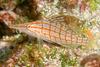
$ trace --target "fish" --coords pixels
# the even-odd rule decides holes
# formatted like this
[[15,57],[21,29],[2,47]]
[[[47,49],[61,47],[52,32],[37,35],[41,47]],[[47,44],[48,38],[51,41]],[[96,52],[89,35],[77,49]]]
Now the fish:
[[[62,46],[66,46],[65,47],[68,45],[84,45],[88,44],[88,38],[87,36],[83,37],[75,32],[75,26],[77,27],[80,23],[80,21],[78,19],[76,20],[69,17],[73,17],[71,16],[57,16],[49,18],[48,18],[44,20],[35,21],[27,23],[19,24],[11,26],[9,27],[12,28],[19,30],[19,31],[27,34],[32,37],[36,37],[48,42],[52,43],[56,43]],[[77,23],[79,24],[76,24]],[[71,25],[72,24],[74,25]]]

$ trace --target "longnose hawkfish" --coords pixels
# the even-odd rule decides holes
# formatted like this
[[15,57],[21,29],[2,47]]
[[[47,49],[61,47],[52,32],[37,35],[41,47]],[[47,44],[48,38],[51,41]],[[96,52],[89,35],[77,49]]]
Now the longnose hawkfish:
[[[58,16],[46,19],[46,20],[39,21],[29,22],[31,23],[20,24],[11,26],[9,27],[17,29],[21,32],[23,32],[31,36],[36,37],[37,37],[44,40],[45,41],[51,42],[52,43],[56,43],[63,46],[66,46],[70,44],[86,45],[88,42],[88,37],[83,37],[79,35],[72,30],[80,24],[80,21],[77,19],[76,21],[75,18],[70,18],[73,16],[67,16],[67,15],[65,16],[61,15],[63,16]],[[77,23],[79,24],[76,24]]]

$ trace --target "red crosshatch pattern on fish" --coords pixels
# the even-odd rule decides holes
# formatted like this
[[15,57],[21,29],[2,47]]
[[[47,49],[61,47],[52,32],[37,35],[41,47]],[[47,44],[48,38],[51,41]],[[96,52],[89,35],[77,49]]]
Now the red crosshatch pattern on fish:
[[[50,24],[50,23],[47,23],[46,24],[41,22],[41,23],[39,22],[39,24],[41,24],[40,26],[42,27],[39,27],[37,26],[37,27],[34,27],[34,25],[33,26],[31,25],[32,26],[31,28],[38,28],[41,29],[41,33],[43,34],[42,36],[44,36],[47,37],[48,39],[52,41],[58,42],[58,41],[65,42],[67,43],[68,42],[68,43],[77,43],[77,44],[83,43],[83,42],[86,42],[86,41],[83,41],[83,38],[77,36],[75,36],[75,34],[73,34],[73,31],[71,31],[69,30],[65,32],[65,30],[63,28],[65,27],[60,27],[60,24],[58,28],[57,26],[53,25]],[[35,23],[38,24],[38,23]],[[59,28],[60,28],[60,29]],[[63,30],[62,29],[63,29]],[[64,33],[63,33],[64,32]],[[65,34],[64,33],[65,33]]]
[[53,23],[47,22],[49,23],[45,22],[41,22],[37,21],[39,22],[34,22],[24,25],[24,24],[20,26],[24,27],[25,26],[29,31],[33,32],[33,35],[35,33],[41,37],[45,40],[45,39],[51,41],[52,41],[59,44],[84,44],[82,45],[87,44],[87,40],[89,39],[85,38],[84,38],[80,36],[79,37],[76,33],[75,35],[75,32],[70,29],[66,28],[69,27],[65,24],[61,23],[55,23],[57,22]]

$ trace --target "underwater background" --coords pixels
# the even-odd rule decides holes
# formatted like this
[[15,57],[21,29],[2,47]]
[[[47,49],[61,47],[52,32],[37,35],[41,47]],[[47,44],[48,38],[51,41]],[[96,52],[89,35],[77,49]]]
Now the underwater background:
[[100,67],[100,18],[100,1],[98,0],[0,0],[0,67]]

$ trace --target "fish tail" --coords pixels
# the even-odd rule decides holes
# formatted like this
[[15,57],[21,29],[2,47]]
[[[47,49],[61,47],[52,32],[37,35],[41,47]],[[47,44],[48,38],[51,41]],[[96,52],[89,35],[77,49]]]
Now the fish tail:
[[89,39],[92,40],[94,39],[93,33],[88,29],[87,28],[86,32]]

